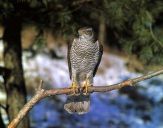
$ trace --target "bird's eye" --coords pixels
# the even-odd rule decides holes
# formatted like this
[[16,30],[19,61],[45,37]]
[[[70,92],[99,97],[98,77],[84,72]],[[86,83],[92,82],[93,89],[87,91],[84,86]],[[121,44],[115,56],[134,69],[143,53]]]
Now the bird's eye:
[[91,31],[86,31],[85,34],[87,35],[91,35]]

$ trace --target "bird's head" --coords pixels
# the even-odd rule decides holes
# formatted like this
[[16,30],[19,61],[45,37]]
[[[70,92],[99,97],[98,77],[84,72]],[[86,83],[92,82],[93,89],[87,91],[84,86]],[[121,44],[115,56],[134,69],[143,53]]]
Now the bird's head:
[[83,27],[85,28],[81,28],[78,30],[79,38],[81,39],[92,40],[94,37],[94,32],[92,28],[90,27]]

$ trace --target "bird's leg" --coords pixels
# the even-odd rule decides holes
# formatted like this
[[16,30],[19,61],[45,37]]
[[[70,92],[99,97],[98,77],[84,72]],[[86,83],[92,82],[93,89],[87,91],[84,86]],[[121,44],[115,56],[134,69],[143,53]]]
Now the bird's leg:
[[76,95],[77,94],[76,91],[78,88],[78,84],[76,78],[76,72],[74,72],[74,74],[72,76],[72,82],[70,87],[73,89],[73,94],[71,95]]
[[91,85],[90,80],[89,81],[90,76],[88,75],[86,75],[86,79],[83,83],[84,93],[82,94],[87,95],[88,95],[88,89]]
[[71,87],[73,90],[73,94],[71,95],[76,95],[76,90],[78,89],[77,82],[75,81],[73,81],[71,85]]

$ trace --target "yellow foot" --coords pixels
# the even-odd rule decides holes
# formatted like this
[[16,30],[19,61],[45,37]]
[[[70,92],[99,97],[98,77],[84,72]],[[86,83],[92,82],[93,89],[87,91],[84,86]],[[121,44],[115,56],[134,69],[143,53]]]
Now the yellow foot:
[[82,94],[87,95],[89,94],[88,91],[89,87],[91,86],[89,82],[90,81],[86,79],[83,83],[83,87],[82,85],[84,92],[83,90],[84,93]]
[[78,86],[76,82],[72,82],[71,86],[70,86],[73,90],[73,94],[71,95],[77,95],[77,92],[76,94],[78,87]]

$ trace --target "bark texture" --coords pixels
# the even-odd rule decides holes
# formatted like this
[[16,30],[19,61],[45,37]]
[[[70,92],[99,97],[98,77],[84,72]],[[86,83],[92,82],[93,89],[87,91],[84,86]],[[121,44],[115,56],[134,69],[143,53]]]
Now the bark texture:
[[106,45],[104,45],[106,42],[106,26],[107,28],[104,16],[101,14],[99,21],[99,34],[98,38],[100,42],[104,47]]
[[[4,79],[7,96],[7,111],[9,118],[9,120],[13,120],[16,116],[20,110],[24,105],[26,102],[26,91],[24,79],[23,75],[23,71],[21,58],[22,54],[20,37],[21,27],[21,19],[17,16],[11,16],[8,18],[6,18],[4,23],[5,27],[4,35],[3,39],[4,43],[4,58],[5,68],[9,69],[10,71],[11,72],[4,75]],[[18,128],[28,128],[28,122],[27,118],[22,122],[21,122]]]

